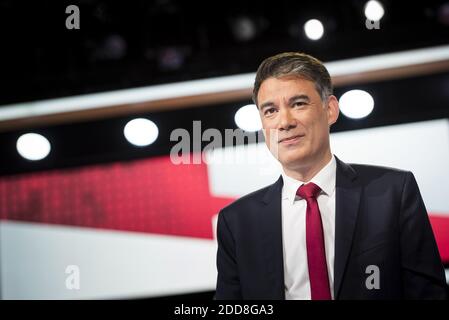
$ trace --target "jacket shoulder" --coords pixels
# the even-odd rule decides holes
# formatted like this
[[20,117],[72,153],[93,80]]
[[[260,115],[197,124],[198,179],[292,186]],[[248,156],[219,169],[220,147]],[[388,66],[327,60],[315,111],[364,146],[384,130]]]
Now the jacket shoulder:
[[409,171],[393,167],[375,165],[361,164],[353,163],[349,163],[349,165],[355,169],[358,173],[367,173],[371,172],[380,173],[388,173],[402,175],[409,173],[411,172]]
[[379,182],[383,181],[387,181],[390,183],[402,185],[405,181],[405,180],[409,175],[413,176],[411,171],[401,169],[393,167],[374,165],[351,163],[347,165],[352,167],[357,174],[359,179],[363,181],[368,184],[375,181]]
[[233,215],[240,212],[250,212],[254,210],[254,206],[263,201],[264,197],[271,187],[272,188],[277,182],[274,183],[267,186],[254,191],[241,197],[224,207],[220,210],[220,214]]
[[273,184],[267,186],[247,194],[239,198],[221,209],[221,211],[236,211],[241,210],[247,206],[250,205],[254,204],[256,202],[263,201],[263,198],[267,192],[273,185]]

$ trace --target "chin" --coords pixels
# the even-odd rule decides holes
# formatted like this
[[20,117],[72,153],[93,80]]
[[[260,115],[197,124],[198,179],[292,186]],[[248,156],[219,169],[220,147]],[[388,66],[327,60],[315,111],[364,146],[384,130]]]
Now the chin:
[[279,160],[280,161],[282,165],[290,166],[294,166],[295,164],[299,164],[303,162],[308,158],[302,153],[294,152],[296,153],[290,152],[286,152],[282,155],[280,155]]

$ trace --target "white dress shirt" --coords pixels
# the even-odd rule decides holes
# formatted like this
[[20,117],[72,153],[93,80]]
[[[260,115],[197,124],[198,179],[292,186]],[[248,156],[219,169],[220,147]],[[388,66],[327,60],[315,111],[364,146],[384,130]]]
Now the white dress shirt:
[[[283,182],[282,197],[282,234],[283,248],[285,299],[290,300],[298,299],[305,300],[311,298],[307,259],[306,240],[306,210],[307,204],[304,199],[296,195],[296,191],[304,183],[288,176],[282,171]],[[336,161],[333,154],[331,161],[308,182],[313,182],[321,188],[321,192],[317,198],[318,205],[320,210],[323,227],[327,265],[332,299],[334,298],[334,254],[335,232],[335,207]]]

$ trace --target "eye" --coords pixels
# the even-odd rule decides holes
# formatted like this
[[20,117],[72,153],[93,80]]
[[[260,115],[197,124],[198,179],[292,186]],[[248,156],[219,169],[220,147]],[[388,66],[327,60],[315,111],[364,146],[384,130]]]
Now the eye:
[[293,104],[295,107],[298,106],[302,106],[306,105],[306,102],[302,101],[298,101]]
[[270,115],[276,111],[276,109],[274,108],[269,108],[264,111],[264,115]]

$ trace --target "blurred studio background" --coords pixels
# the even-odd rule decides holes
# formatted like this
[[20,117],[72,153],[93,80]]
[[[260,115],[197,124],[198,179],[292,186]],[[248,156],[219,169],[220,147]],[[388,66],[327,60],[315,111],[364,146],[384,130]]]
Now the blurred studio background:
[[[331,130],[332,152],[344,161],[391,166],[413,171],[425,202],[443,261],[449,267],[449,2],[432,0],[419,2],[350,0],[276,1],[219,0],[206,2],[173,0],[125,1],[76,0],[72,1],[34,1],[0,0],[0,295],[2,299],[213,298],[216,278],[215,218],[220,209],[239,197],[275,181],[281,171],[267,151],[263,141],[224,141],[208,161],[199,161],[211,139],[203,134],[211,129],[224,135],[226,129],[242,129],[250,134],[260,130],[257,111],[250,98],[256,68],[265,57],[284,51],[302,51],[318,57],[328,67],[335,85],[335,94],[342,104],[340,118]],[[188,157],[181,163],[175,161],[180,136],[188,136]],[[243,161],[219,161],[243,154]]]

